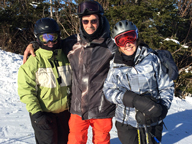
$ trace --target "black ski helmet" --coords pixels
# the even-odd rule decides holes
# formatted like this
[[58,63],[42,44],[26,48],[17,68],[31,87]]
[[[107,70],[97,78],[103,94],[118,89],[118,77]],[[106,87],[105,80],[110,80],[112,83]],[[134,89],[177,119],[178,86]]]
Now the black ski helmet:
[[59,26],[55,20],[50,18],[42,18],[40,19],[35,23],[34,28],[34,34],[37,39],[38,37],[38,35],[46,33],[56,33],[60,34],[60,30]]
[[103,15],[104,13],[103,7],[96,1],[92,0],[88,0],[83,2],[82,2],[78,5],[77,14],[79,17],[80,18],[87,15],[94,14]]
[[114,38],[118,35],[127,31],[134,30],[135,30],[135,31],[137,35],[137,39],[138,37],[138,29],[134,23],[133,25],[133,22],[126,20],[122,20],[118,22],[117,22],[113,28],[111,32],[112,36],[112,38]]

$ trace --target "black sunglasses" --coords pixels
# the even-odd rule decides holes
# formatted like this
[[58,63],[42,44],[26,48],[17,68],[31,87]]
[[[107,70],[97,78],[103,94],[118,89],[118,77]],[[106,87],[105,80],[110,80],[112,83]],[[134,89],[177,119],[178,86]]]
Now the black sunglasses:
[[99,21],[97,19],[93,19],[93,20],[88,21],[90,20],[82,20],[82,23],[86,25],[90,22],[92,23],[90,24],[95,24]]

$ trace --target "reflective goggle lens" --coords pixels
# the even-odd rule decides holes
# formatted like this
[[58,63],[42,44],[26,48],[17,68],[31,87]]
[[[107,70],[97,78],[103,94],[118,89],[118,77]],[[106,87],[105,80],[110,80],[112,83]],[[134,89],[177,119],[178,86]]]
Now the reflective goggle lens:
[[46,43],[50,41],[55,42],[57,40],[58,36],[58,34],[56,33],[46,33],[48,34],[43,34],[39,36],[39,40],[44,43]]
[[84,1],[86,2],[81,2],[83,3],[79,4],[78,9],[78,13],[82,14],[82,12],[83,14],[86,9],[93,12],[98,12],[99,10],[99,5],[97,3],[90,1]]
[[124,33],[122,33],[122,34],[115,37],[115,41],[117,46],[122,47],[124,47],[128,42],[133,44],[133,42],[134,44],[137,39],[137,35],[135,31],[136,30],[130,30],[132,31],[128,31]]

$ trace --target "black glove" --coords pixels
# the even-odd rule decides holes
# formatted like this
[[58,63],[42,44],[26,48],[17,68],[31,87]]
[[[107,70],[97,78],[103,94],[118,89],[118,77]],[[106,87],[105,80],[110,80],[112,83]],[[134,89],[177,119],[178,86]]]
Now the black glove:
[[[160,116],[159,115],[159,120],[163,120],[166,116],[168,112],[168,108],[162,104],[160,104],[162,108],[162,112]],[[161,99],[161,101],[162,101],[162,100]]]
[[123,102],[125,106],[130,107],[135,107],[135,108],[143,113],[145,113],[145,115],[150,115],[152,117],[156,117],[160,116],[162,111],[162,107],[153,100],[155,99],[151,99],[153,98],[147,94],[141,95],[139,95],[131,91],[127,91],[124,96],[123,98]]
[[151,117],[142,113],[141,111],[137,111],[136,116],[135,117],[138,123],[141,124],[150,125],[151,124],[159,121],[159,117]]
[[31,43],[34,49],[35,52],[38,48],[39,50],[39,43],[36,41],[32,41],[31,40],[30,45]]
[[45,112],[42,112],[40,111],[32,115],[32,120],[33,118],[34,123],[36,123],[39,128],[42,129],[50,129],[51,128],[52,118],[48,116],[49,115]]
[[161,104],[160,104],[163,110],[162,111],[161,115],[158,117],[152,117],[148,115],[146,115],[140,111],[137,111],[136,116],[135,117],[138,123],[140,124],[144,124],[149,125],[153,123],[160,121],[158,120],[163,120],[165,118],[168,111],[167,107]]
[[127,107],[132,107],[133,109],[134,105],[133,102],[134,98],[140,96],[132,91],[127,90],[124,95],[123,100],[123,104]]

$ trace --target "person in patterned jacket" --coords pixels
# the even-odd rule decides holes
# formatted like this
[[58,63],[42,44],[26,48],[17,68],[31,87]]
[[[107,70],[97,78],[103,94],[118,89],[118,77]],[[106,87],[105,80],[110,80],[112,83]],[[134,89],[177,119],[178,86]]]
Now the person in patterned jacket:
[[136,26],[130,21],[126,20],[120,20],[114,27],[112,31],[112,36],[115,40],[115,42],[119,48],[116,52],[114,57],[110,64],[110,69],[106,81],[105,80],[103,91],[106,97],[106,99],[117,106],[115,114],[116,122],[116,126],[119,138],[122,144],[136,144],[140,143],[145,144],[156,144],[160,142],[162,137],[163,124],[162,120],[165,118],[172,101],[174,93],[174,85],[173,81],[169,78],[168,74],[162,71],[162,66],[159,58],[154,54],[152,49],[148,47],[145,43],[140,42],[138,36],[138,30]]
[[[68,144],[86,144],[87,140],[87,135],[89,126],[91,126],[93,133],[92,142],[95,144],[101,143],[104,144],[110,144],[110,131],[113,125],[112,118],[115,113],[115,105],[106,100],[102,90],[105,79],[106,79],[109,68],[109,63],[112,58],[115,51],[116,51],[117,47],[113,41],[110,36],[110,27],[108,21],[104,15],[104,11],[102,7],[99,3],[95,1],[89,0],[90,1],[85,1],[79,4],[77,12],[80,22],[80,33],[69,37],[63,40],[62,41],[62,47],[69,60],[72,70],[72,91],[70,113],[71,111],[71,117],[69,121],[69,125],[70,131]],[[24,62],[26,60],[28,53],[32,53],[33,50],[30,44],[25,51]],[[35,48],[35,44],[37,43],[32,43]]]
[[60,46],[60,31],[59,26],[55,20],[48,18],[42,18],[35,23],[34,29],[34,33],[38,40],[41,47],[35,52],[36,57],[30,56],[28,60],[25,64],[21,65],[18,72],[18,93],[20,97],[21,102],[25,103],[27,110],[30,113],[31,123],[35,133],[36,144],[67,144],[68,140],[69,129],[68,122],[70,117],[69,108],[69,98],[71,91],[71,70],[70,65],[66,56]]

